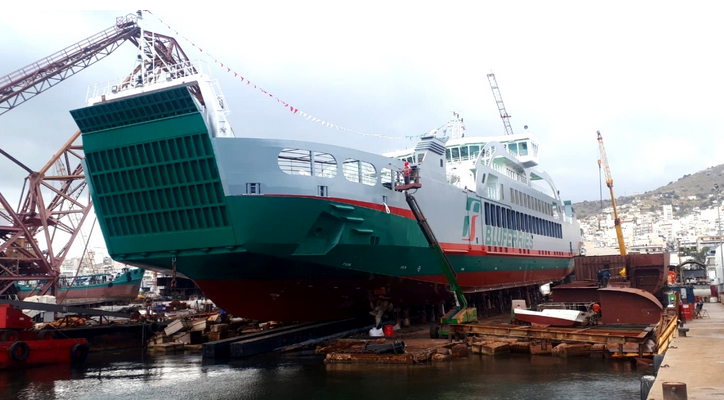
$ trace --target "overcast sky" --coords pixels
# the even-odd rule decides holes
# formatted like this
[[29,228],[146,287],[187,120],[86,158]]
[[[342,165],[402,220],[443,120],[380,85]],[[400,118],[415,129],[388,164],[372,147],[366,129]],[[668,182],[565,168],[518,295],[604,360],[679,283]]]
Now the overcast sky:
[[[175,36],[166,23],[204,50],[203,54],[179,36],[178,40],[191,59],[202,57],[215,66],[208,54],[282,100],[315,117],[350,129],[395,137],[422,133],[448,122],[454,109],[465,118],[468,135],[493,136],[505,133],[485,74],[494,71],[515,132],[520,132],[525,124],[540,140],[540,167],[551,175],[564,198],[576,201],[599,199],[599,182],[597,130],[602,131],[617,195],[643,193],[701,169],[724,163],[722,49],[721,6],[715,2],[676,3],[660,2],[494,2],[465,2],[432,6],[410,2],[370,1],[351,5],[345,2],[251,2],[235,8],[166,6],[145,17],[150,29]],[[110,57],[0,117],[0,147],[33,168],[40,168],[77,128],[68,111],[83,106],[88,85],[126,75],[133,66],[134,50],[129,42]],[[325,142],[379,152],[410,147],[412,141],[383,139],[330,129],[291,114],[281,105],[217,66],[211,72],[218,78],[232,112],[229,118],[237,136],[276,137]],[[136,10],[113,11],[39,11],[19,18],[17,13],[0,13],[0,75],[8,74],[113,25],[116,17]],[[0,158],[0,191],[16,203],[25,172]]]

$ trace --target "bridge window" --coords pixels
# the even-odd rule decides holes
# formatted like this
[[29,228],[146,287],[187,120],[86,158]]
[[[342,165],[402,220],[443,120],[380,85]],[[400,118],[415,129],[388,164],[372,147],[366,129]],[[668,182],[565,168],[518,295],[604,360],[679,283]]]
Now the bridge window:
[[468,146],[461,146],[460,150],[461,154],[461,159],[462,161],[469,160]]
[[519,153],[521,156],[525,156],[528,155],[528,151],[527,142],[521,142],[518,147],[519,147]]
[[470,148],[470,153],[471,159],[476,160],[479,154],[480,150],[480,146],[478,145],[471,145]]
[[455,147],[451,149],[452,153],[452,161],[455,162],[459,162],[460,160],[460,149],[457,147]]

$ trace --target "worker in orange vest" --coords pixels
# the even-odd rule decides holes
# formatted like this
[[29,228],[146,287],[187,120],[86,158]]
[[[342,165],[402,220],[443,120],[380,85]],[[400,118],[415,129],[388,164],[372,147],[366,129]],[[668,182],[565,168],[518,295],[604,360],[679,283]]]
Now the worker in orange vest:
[[409,161],[406,160],[404,163],[403,175],[404,179],[404,183],[405,185],[409,185],[410,183],[410,168]]
[[594,313],[592,317],[593,323],[594,325],[598,325],[598,321],[600,320],[601,312],[601,308],[599,304],[595,302],[591,308],[591,309]]

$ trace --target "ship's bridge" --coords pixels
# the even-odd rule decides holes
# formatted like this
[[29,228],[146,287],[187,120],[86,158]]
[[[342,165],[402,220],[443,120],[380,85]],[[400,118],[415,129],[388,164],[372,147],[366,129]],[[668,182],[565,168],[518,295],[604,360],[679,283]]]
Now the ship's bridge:
[[[498,142],[502,144],[504,149],[523,164],[527,168],[538,166],[538,149],[539,147],[537,138],[531,134],[526,132],[520,134],[492,137],[464,137],[448,140],[445,144],[445,156],[448,166],[453,167],[458,167],[464,165],[468,165],[472,169],[481,150],[489,142]],[[386,156],[408,161],[412,163],[418,163],[414,149],[410,149],[400,150],[383,154]],[[489,161],[490,154],[483,154],[483,162],[487,164]]]

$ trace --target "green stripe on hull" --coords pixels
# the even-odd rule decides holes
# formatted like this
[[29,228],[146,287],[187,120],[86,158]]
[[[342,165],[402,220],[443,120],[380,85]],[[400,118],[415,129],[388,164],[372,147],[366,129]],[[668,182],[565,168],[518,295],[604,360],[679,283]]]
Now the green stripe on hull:
[[[300,269],[298,277],[309,277],[311,271],[304,269],[314,265],[399,277],[421,277],[441,274],[440,266],[414,220],[358,206],[351,210],[339,211],[334,202],[321,198],[275,197],[262,196],[236,196],[226,198],[235,235],[234,246],[219,246],[182,250],[175,255],[163,250],[141,256],[137,253],[121,257],[125,261],[153,262],[157,266],[170,267],[169,259],[174,256],[178,257],[177,268],[191,278],[209,280],[213,279],[274,278],[276,273],[273,263],[290,263],[308,266]],[[529,271],[534,279],[537,271],[571,268],[571,258],[535,257],[515,257],[450,255],[449,259],[457,272],[473,273],[486,272],[514,272]],[[371,230],[373,234],[360,234],[359,228]],[[265,261],[261,262],[258,256],[266,256]],[[481,280],[475,285],[485,285]],[[140,247],[142,238],[137,238]],[[259,264],[267,266],[260,269]]]

